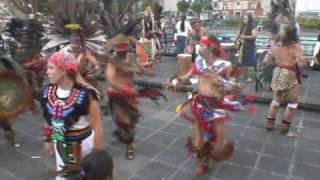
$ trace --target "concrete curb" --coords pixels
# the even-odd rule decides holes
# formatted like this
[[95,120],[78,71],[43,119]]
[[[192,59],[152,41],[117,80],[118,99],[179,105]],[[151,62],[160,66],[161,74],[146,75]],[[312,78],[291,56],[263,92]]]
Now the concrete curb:
[[[135,84],[139,85],[140,86],[144,86],[158,88],[163,88],[163,84],[156,82],[140,80],[135,80]],[[299,109],[303,110],[314,111],[319,111],[320,113],[320,104],[301,103],[299,103],[299,104]],[[255,101],[253,102],[260,104],[264,104],[269,105],[272,100],[271,98],[261,97],[257,97]],[[182,86],[182,87],[177,90],[177,91],[186,93],[187,92],[195,92],[196,90],[195,88],[186,86]]]

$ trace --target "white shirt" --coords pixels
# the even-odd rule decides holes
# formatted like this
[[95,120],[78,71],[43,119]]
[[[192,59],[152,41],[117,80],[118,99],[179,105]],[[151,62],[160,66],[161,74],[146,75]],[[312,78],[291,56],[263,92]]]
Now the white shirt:
[[192,28],[189,22],[185,20],[185,25],[184,23],[185,27],[185,31],[181,31],[180,27],[181,25],[181,21],[178,21],[175,27],[176,31],[175,38],[175,40],[177,36],[181,36],[188,37],[188,33],[192,31]]

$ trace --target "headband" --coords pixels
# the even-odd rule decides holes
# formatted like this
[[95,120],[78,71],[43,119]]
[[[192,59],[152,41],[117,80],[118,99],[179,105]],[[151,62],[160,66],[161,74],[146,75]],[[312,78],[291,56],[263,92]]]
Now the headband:
[[211,40],[207,38],[201,38],[200,42],[198,42],[202,45],[205,45],[213,48],[214,49],[218,50],[218,52],[217,56],[223,58],[227,58],[227,55],[224,50],[219,44],[214,41]]
[[65,69],[67,72],[72,73],[78,72],[79,70],[76,58],[70,53],[66,52],[62,50],[57,52],[56,52],[49,58],[48,63],[52,63],[61,68]]

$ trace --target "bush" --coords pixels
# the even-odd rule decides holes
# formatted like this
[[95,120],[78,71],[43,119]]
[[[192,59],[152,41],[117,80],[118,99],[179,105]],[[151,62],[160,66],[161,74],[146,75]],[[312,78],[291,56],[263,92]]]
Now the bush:
[[221,23],[222,26],[240,26],[241,24],[241,18],[232,18],[230,19],[222,20]]
[[301,17],[297,18],[297,20],[298,22],[302,28],[311,29],[320,29],[320,18],[312,17]]

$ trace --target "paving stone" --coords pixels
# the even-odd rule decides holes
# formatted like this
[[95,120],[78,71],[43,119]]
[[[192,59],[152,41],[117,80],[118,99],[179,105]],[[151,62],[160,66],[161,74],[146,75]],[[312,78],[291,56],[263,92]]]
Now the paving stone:
[[286,136],[281,134],[275,130],[275,131],[269,133],[269,137],[268,142],[274,144],[274,145],[285,146],[291,146],[289,147],[294,148],[296,140],[295,138],[289,138]]
[[169,124],[162,129],[163,132],[165,132],[179,136],[182,135],[180,136],[185,136],[185,132],[188,131],[192,131],[191,128],[190,128],[187,126],[182,125],[174,123],[171,123]]
[[313,140],[315,139],[309,139],[303,138],[298,137],[297,140],[297,148],[299,149],[303,148],[304,149],[309,149],[313,151],[320,151],[320,141],[319,139]]
[[318,166],[313,166],[305,164],[298,163],[294,165],[293,171],[292,175],[298,178],[303,178],[305,180],[319,180],[320,174],[320,167]]
[[318,166],[320,166],[320,152],[316,152],[304,149],[301,149],[297,150],[297,151],[295,155],[295,161],[298,163],[312,164]]
[[115,175],[114,179],[117,180],[129,180],[131,175],[131,174],[128,173],[124,171],[117,169],[117,167],[114,168],[116,168],[115,171]]
[[14,176],[13,175],[8,173],[8,172],[5,171],[0,169],[0,179],[3,180],[17,180],[18,178]]
[[222,166],[219,167],[216,177],[220,178],[218,179],[229,180],[233,180],[237,179],[242,180],[249,179],[251,171],[252,171],[251,168],[242,167],[242,166],[234,164],[227,163],[223,163]]
[[171,144],[177,137],[177,136],[161,132],[156,132],[158,133],[154,134],[146,139],[146,141],[151,142],[155,144],[157,144],[161,146],[167,146]]
[[241,137],[237,144],[235,145],[241,149],[246,149],[251,151],[260,152],[263,146],[264,142],[256,140],[251,138]]
[[230,139],[232,140],[236,140],[240,138],[243,130],[244,130],[244,128],[238,125],[236,125],[228,124],[225,128],[225,136]]
[[247,138],[251,138],[259,141],[265,141],[267,138],[269,134],[269,133],[262,129],[256,128],[245,128],[243,136]]
[[186,143],[187,139],[187,136],[183,137],[179,137],[173,141],[171,146],[168,147],[175,149],[179,151],[187,151]]
[[148,180],[160,180],[167,179],[171,176],[173,175],[173,174],[176,170],[176,168],[169,166],[157,161],[151,161],[148,165],[139,172],[137,174],[147,179]]
[[153,130],[148,128],[142,127],[136,127],[136,138],[139,139],[143,139],[147,137],[149,135],[155,131]]
[[215,180],[215,178],[206,176],[207,175],[201,176],[197,176],[195,175],[191,172],[187,172],[182,170],[178,170],[175,175],[170,179],[173,180]]
[[252,120],[253,116],[251,115],[252,116],[245,115],[233,114],[232,117],[232,121],[231,119],[230,123],[233,124],[239,125],[244,127]]
[[188,157],[188,153],[186,152],[182,152],[175,149],[168,148],[163,151],[158,155],[157,154],[156,160],[163,162],[163,163],[171,165],[176,167],[181,165]]
[[[141,176],[135,175],[131,177],[127,180],[147,180],[147,179]],[[119,180],[120,180],[120,179],[119,178]]]
[[303,115],[304,119],[309,120],[316,120],[314,121],[319,120],[319,112],[311,111],[303,111]]
[[316,129],[320,129],[320,120],[319,119],[317,120],[310,120],[304,119],[303,122],[303,127]]
[[286,146],[276,145],[278,144],[268,142],[265,146],[263,153],[266,154],[267,154],[277,157],[275,158],[288,159],[288,160],[292,159],[293,154],[295,149],[290,146]]
[[9,171],[14,174],[18,177],[22,179],[30,179],[39,180],[48,179],[54,177],[53,175],[54,169],[51,169],[45,166],[44,164],[38,162],[38,161],[28,158],[30,159],[25,159],[25,160],[18,163],[16,169]]
[[121,157],[114,158],[115,166],[118,170],[120,170],[129,174],[135,174],[137,173],[145,167],[148,163],[148,158],[144,156],[137,154],[136,154],[134,159],[132,160],[128,160],[123,156],[119,156]]
[[167,122],[162,120],[155,119],[151,119],[146,121],[145,121],[141,123],[139,123],[139,126],[149,128],[147,129],[155,130],[159,129],[165,126]]
[[179,114],[171,112],[165,111],[161,111],[157,113],[152,116],[153,120],[154,119],[165,121],[169,121],[170,122],[174,120],[178,115]]
[[288,171],[290,163],[290,161],[278,159],[278,158],[267,156],[262,156],[258,164],[258,168],[269,172],[273,172],[279,174],[287,176],[288,175]]
[[318,140],[320,136],[320,129],[307,128],[303,127],[302,127],[300,132],[299,133],[300,136],[306,138],[311,139]]
[[255,167],[254,166],[256,163],[258,157],[258,153],[250,152],[245,150],[237,149],[234,154],[229,161],[230,161],[239,165],[251,167]]
[[288,180],[289,178],[288,176],[276,175],[278,174],[271,173],[264,171],[260,170],[256,170],[253,172],[253,176],[249,179],[252,180]]
[[143,141],[142,143],[141,141],[141,143],[137,145],[136,152],[138,154],[145,156],[149,158],[153,158],[165,148],[166,147],[164,147],[160,145],[154,144],[150,142]]

